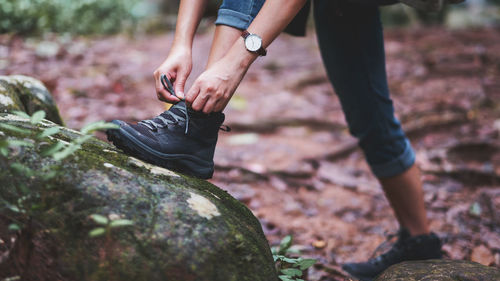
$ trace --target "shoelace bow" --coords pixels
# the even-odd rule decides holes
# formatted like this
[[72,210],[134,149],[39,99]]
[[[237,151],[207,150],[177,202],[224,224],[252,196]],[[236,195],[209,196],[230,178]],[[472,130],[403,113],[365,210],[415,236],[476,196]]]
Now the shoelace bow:
[[[181,98],[176,95],[174,88],[172,84],[165,74],[162,74],[160,79],[163,86],[170,94],[176,97],[181,101],[184,101],[184,108],[177,108],[181,113],[185,115],[185,118],[179,115],[174,113],[171,109],[166,111],[162,113],[158,116],[152,119],[140,121],[140,123],[146,126],[151,130],[155,130],[159,127],[163,127],[169,124],[177,124],[181,122],[185,121],[185,134],[187,135],[189,128],[189,117],[187,105],[185,98]],[[232,131],[230,127],[226,125],[222,125],[219,129],[227,132]]]
[[175,114],[172,110],[168,110],[162,113],[158,116],[149,120],[145,120],[138,122],[146,126],[151,130],[155,130],[159,127],[163,127],[169,124],[177,124],[181,122],[185,121],[185,134],[187,134],[189,129],[189,117],[188,112],[187,105],[185,101],[185,98],[181,98],[176,95],[174,88],[172,84],[165,74],[162,74],[160,80],[164,88],[172,95],[176,97],[181,101],[184,101],[184,108],[178,108],[185,116],[185,118],[179,115]]

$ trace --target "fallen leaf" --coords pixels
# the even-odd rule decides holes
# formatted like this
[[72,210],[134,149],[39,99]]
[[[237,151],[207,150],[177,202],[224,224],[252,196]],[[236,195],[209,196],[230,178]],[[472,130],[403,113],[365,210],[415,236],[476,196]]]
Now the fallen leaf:
[[493,255],[489,249],[485,246],[481,245],[476,247],[472,250],[471,257],[471,261],[477,262],[482,264],[488,266],[495,262],[495,259]]

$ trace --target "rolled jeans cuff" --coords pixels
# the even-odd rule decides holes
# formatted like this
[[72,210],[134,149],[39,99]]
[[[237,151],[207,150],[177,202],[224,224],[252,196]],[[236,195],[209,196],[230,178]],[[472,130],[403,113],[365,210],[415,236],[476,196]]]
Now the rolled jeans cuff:
[[216,25],[225,25],[239,29],[243,30],[247,29],[251,22],[252,22],[253,18],[249,15],[232,10],[226,9],[219,9],[218,14],[217,20],[215,22]]
[[406,138],[406,147],[403,153],[401,154],[393,160],[387,163],[381,164],[371,165],[372,171],[376,177],[381,178],[386,178],[396,176],[401,174],[410,168],[415,162],[415,154],[411,146],[410,142]]

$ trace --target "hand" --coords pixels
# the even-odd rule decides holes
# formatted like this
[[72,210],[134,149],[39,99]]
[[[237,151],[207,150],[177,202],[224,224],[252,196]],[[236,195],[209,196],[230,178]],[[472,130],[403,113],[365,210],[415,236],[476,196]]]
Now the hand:
[[229,101],[242,79],[248,68],[249,67],[244,67],[232,60],[225,57],[215,63],[198,77],[186,95],[186,102],[196,111],[202,111],[207,114],[213,112],[219,112],[223,110]]
[[173,82],[176,95],[182,98],[184,97],[184,87],[187,79],[192,69],[192,58],[190,49],[182,47],[183,48],[173,48],[170,52],[167,58],[154,72],[155,86],[158,99],[168,103],[175,103],[179,101],[179,99],[168,92],[163,86],[160,79],[162,74],[165,74],[169,80]]

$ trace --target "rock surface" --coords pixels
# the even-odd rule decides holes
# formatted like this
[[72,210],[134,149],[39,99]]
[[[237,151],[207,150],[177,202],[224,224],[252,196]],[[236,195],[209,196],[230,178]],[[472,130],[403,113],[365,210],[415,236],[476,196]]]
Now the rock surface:
[[487,281],[500,280],[500,269],[493,267],[489,267],[476,263],[468,261],[452,260],[429,260],[425,261],[420,261],[404,262],[393,266],[388,269],[379,276],[375,281],[415,281],[419,280],[440,281]]
[[[57,125],[46,119],[34,126],[28,120],[8,113],[0,113],[0,122],[30,130],[27,135],[0,127],[0,141],[18,140],[33,144],[10,149],[9,157],[0,156],[0,239],[7,242],[0,247],[8,247],[7,254],[0,257],[0,279],[17,276],[24,280],[181,280],[239,281],[278,280],[272,256],[259,222],[247,208],[227,193],[208,182],[184,176],[124,155],[105,142],[94,139],[84,143],[73,155],[61,161],[42,156],[39,152],[58,141],[69,142],[81,136],[78,132],[65,128],[51,137],[37,140],[36,134],[48,127]],[[1,87],[16,90],[7,92],[20,95],[3,95],[13,102],[3,102],[2,110],[21,110],[29,112],[42,108],[49,111],[47,118],[61,124],[56,106],[51,107],[52,99],[46,99],[48,107],[37,103],[43,99],[23,101],[29,92],[40,93],[46,91],[37,84],[32,88],[9,82],[11,78],[0,77]],[[113,227],[108,223],[119,219],[132,221],[133,225]],[[90,217],[95,214],[102,215],[108,222],[105,227]],[[91,237],[88,233],[100,227],[106,231],[101,236]],[[55,177],[45,177],[51,171],[59,171]],[[15,168],[15,162],[30,169]],[[14,222],[21,230],[12,227]],[[28,189],[28,196],[21,196]]]
[[42,82],[31,77],[20,75],[15,75],[11,76],[0,76],[0,112],[10,112],[14,110],[23,111],[30,115],[39,110],[44,110],[46,114],[46,118],[60,125],[63,125],[63,121],[59,114],[58,109],[51,95]]

